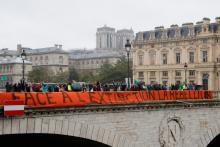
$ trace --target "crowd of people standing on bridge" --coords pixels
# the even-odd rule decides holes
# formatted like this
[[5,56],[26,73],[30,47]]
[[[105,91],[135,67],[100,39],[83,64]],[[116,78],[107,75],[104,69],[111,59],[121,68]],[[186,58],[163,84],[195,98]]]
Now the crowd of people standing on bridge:
[[66,91],[70,92],[73,91],[78,92],[83,91],[83,92],[87,91],[91,92],[96,91],[130,91],[149,90],[199,90],[194,83],[191,82],[187,84],[183,83],[178,83],[169,85],[167,84],[159,84],[155,83],[151,84],[145,84],[144,82],[140,82],[140,81],[134,83],[129,86],[124,82],[114,82],[103,84],[102,83],[98,81],[94,84],[95,83],[89,83],[89,84],[77,82],[73,81],[73,82],[59,84],[57,83],[43,83],[45,82],[38,83],[32,82],[34,83],[27,83],[23,84],[21,83],[17,83],[11,84],[7,82],[5,88],[6,88],[6,92],[59,92]]

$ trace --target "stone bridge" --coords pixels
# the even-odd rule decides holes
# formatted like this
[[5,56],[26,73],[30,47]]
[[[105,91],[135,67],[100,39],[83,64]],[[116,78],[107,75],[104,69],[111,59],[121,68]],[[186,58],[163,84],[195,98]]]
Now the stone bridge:
[[[220,103],[219,99],[214,101],[181,101],[161,103],[162,102],[152,103],[148,103],[132,105],[123,105],[107,106],[93,105],[85,107],[50,109],[36,109],[26,108],[25,116],[21,118],[8,118],[0,117],[0,141],[1,139],[1,135],[12,134],[31,134],[35,133],[50,134],[57,134],[78,137],[91,140],[115,147],[206,147],[220,132]],[[2,115],[3,110],[2,110],[0,115]]]

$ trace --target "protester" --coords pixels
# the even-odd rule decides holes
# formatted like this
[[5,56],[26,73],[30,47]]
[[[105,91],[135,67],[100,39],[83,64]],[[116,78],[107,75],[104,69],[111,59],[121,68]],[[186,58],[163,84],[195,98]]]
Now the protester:
[[134,91],[138,91],[143,90],[141,91],[160,90],[197,90],[199,89],[195,87],[199,85],[196,85],[192,82],[188,83],[188,84],[180,82],[175,83],[177,84],[172,84],[170,85],[166,82],[162,84],[159,84],[156,82],[150,84],[146,84],[143,82],[135,79],[134,84],[130,84],[130,88],[128,89],[127,87],[127,83],[123,82],[117,82],[113,81],[108,83],[105,83],[101,84],[101,82],[97,80],[96,84],[92,83],[87,84],[83,83],[81,86],[80,82],[73,81],[73,83],[69,82],[68,84],[62,83],[64,84],[57,84],[53,85],[45,83],[39,84],[41,83],[35,83],[31,84],[29,83],[25,83],[24,90],[22,90],[22,84],[20,83],[9,84],[9,82],[7,82],[5,86],[6,92],[22,92],[20,91],[28,92],[32,92],[30,91],[37,92],[62,92],[66,91],[70,92],[74,91],[75,92],[79,92],[83,91],[84,92],[88,90],[89,92],[98,91],[125,91],[127,90]]

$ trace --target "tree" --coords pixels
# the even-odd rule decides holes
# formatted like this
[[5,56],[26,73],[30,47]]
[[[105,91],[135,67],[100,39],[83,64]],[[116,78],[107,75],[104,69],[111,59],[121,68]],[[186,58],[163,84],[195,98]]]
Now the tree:
[[46,82],[50,82],[52,79],[52,78],[54,75],[53,71],[47,68],[43,67],[33,67],[32,71],[29,72],[28,77],[28,81],[40,82],[42,81]]
[[78,81],[80,80],[80,78],[79,74],[76,69],[72,66],[69,68],[69,73],[68,80],[71,81],[73,80]]
[[55,75],[50,79],[52,79],[51,82],[60,83],[67,83],[69,80],[68,76],[69,78],[69,71],[64,71],[66,72],[61,72]]
[[[124,81],[127,76],[128,71],[127,67],[128,69],[128,62],[127,62],[126,58],[121,58],[115,65],[107,64],[105,64],[101,67],[98,79],[99,80],[102,82],[121,81]],[[132,62],[129,63],[130,64],[129,69],[130,77],[132,77],[132,72],[131,68],[132,66]]]
[[82,73],[80,76],[80,81],[87,82],[95,82],[97,80],[97,76],[92,73],[93,72],[90,72],[86,73]]

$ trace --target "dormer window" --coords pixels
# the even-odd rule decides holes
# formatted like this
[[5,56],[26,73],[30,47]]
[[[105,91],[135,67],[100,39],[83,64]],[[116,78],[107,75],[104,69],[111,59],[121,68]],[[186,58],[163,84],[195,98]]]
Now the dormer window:
[[175,30],[173,29],[169,29],[171,30],[168,30],[167,34],[168,38],[174,38],[175,36]]
[[155,31],[155,38],[157,39],[161,39],[162,35],[162,31]]
[[181,36],[183,37],[187,37],[189,33],[189,28],[188,27],[185,27],[181,28]]

